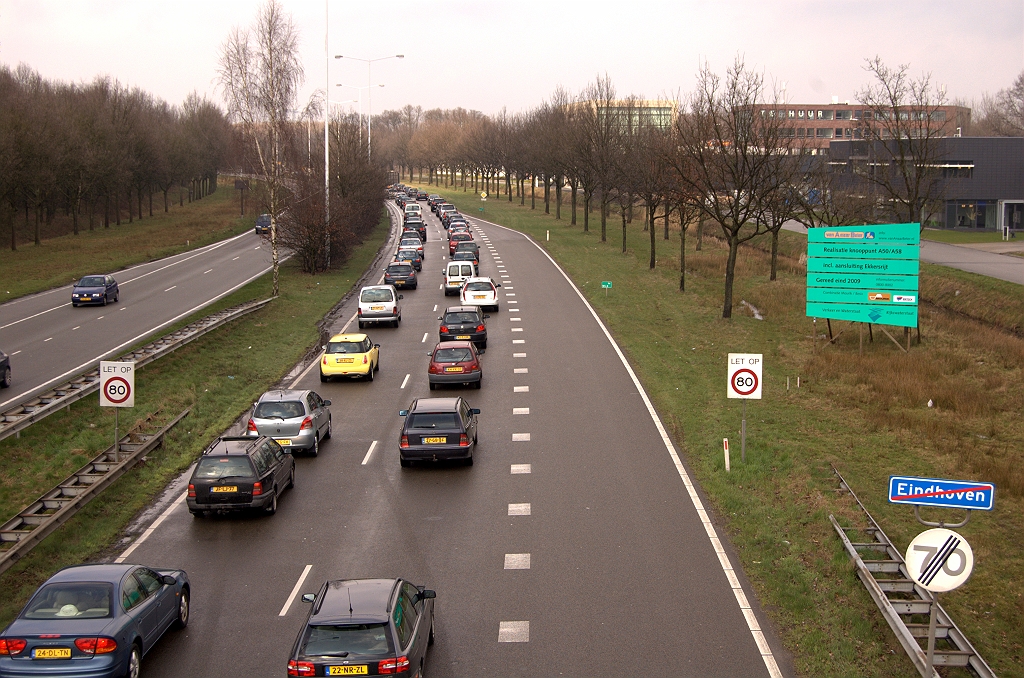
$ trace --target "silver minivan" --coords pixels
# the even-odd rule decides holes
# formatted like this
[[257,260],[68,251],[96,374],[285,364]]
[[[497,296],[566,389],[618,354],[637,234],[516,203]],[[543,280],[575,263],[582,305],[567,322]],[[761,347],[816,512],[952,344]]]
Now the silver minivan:
[[401,320],[401,307],[399,302],[404,296],[399,294],[393,285],[377,285],[363,287],[360,292],[358,310],[358,329],[363,329],[369,324],[389,324],[397,328]]
[[312,456],[318,455],[320,439],[330,439],[332,432],[331,412],[328,408],[332,401],[322,399],[316,392],[309,390],[274,390],[264,393],[254,405],[253,413],[247,424],[247,435],[252,436],[264,435],[272,438],[283,448],[291,452],[298,450],[309,451]]
[[473,261],[464,261],[454,262],[450,261],[443,270],[445,278],[444,288],[444,292],[446,296],[458,294],[464,281],[475,276]]

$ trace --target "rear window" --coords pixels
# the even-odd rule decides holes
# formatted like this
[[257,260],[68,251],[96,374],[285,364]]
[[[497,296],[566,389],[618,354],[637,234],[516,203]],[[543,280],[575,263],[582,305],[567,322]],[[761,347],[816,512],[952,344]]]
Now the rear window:
[[436,350],[433,358],[435,362],[469,362],[472,358],[472,354],[469,348],[444,348]]
[[405,239],[400,242],[400,247],[412,247],[418,250],[419,248],[419,239],[417,235],[416,241],[409,239]]
[[406,274],[412,272],[412,266],[405,264],[399,264],[397,265],[392,265],[388,267],[388,272],[391,273]]
[[390,289],[366,289],[362,290],[360,297],[360,301],[365,303],[380,302],[388,302],[393,301],[392,292]]
[[255,409],[253,417],[267,419],[273,418],[280,419],[286,419],[304,416],[305,412],[304,408],[301,402],[297,401],[281,401],[277,402],[265,401],[258,404]]
[[317,656],[376,655],[392,653],[388,637],[387,624],[375,624],[327,625],[314,625],[308,627],[299,653],[305,657]]
[[409,424],[409,429],[442,429],[459,428],[460,426],[457,413],[414,413],[410,415]]
[[416,250],[401,250],[397,253],[396,257],[400,259],[407,260],[418,259],[420,255]]
[[453,254],[453,260],[476,260],[476,252],[469,250],[465,250],[463,251],[458,251]]
[[466,240],[470,239],[470,234],[463,232],[455,232],[451,237],[452,240]]
[[251,464],[247,456],[237,455],[239,456],[206,456],[200,459],[193,477],[200,479],[216,480],[231,477],[253,477],[253,472]]
[[490,292],[494,289],[491,283],[485,282],[471,282],[466,284],[466,289],[470,291],[486,291]]
[[456,251],[468,251],[477,252],[479,249],[477,243],[470,241],[460,242],[457,245]]
[[479,322],[479,317],[476,313],[470,312],[452,312],[446,314],[445,317],[444,322],[448,324],[473,323]]
[[31,600],[22,615],[22,619],[67,619],[102,618],[111,616],[112,585],[108,583],[75,582],[49,584],[40,589]]
[[365,352],[364,347],[362,342],[329,342],[326,351],[329,354],[356,354]]
[[78,284],[83,287],[92,287],[105,286],[105,278],[102,276],[87,276],[82,278]]

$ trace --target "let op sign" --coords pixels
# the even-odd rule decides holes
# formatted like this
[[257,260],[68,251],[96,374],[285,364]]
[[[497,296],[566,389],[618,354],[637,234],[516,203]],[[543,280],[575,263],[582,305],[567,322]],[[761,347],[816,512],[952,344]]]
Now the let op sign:
[[729,353],[728,358],[728,373],[727,396],[732,399],[761,399],[762,387],[762,376],[763,354],[747,354]]
[[100,406],[128,408],[134,407],[135,390],[134,377],[135,362],[123,362],[101,361],[100,366]]
[[808,229],[806,316],[911,327],[918,326],[920,229],[919,223],[850,227],[823,227]]

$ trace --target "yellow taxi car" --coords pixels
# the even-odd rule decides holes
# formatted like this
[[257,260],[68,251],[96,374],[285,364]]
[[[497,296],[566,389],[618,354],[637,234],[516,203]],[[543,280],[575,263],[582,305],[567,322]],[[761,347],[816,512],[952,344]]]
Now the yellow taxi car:
[[365,333],[336,334],[330,338],[321,359],[320,370],[320,382],[326,382],[335,377],[360,377],[372,382],[375,372],[379,370],[379,344],[374,344]]

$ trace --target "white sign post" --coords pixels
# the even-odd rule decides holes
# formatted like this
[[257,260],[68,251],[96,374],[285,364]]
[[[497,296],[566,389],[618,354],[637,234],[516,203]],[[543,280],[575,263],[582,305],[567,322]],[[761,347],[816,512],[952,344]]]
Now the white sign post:
[[762,389],[762,376],[763,354],[749,354],[729,353],[728,360],[727,394],[730,399],[743,399],[743,405],[741,431],[741,461],[745,463],[746,403],[747,399],[761,399]]
[[931,593],[931,605],[928,637],[926,675],[932,675],[933,669],[937,612],[938,603],[936,594],[953,590],[965,583],[972,573],[974,562],[973,552],[967,541],[959,534],[951,530],[943,528],[934,528],[921,533],[910,542],[905,557],[905,563],[910,574],[916,583]]
[[115,434],[114,438],[115,460],[119,462],[119,409],[125,407],[134,407],[135,391],[134,374],[135,362],[124,362],[100,361],[100,407],[115,407]]

